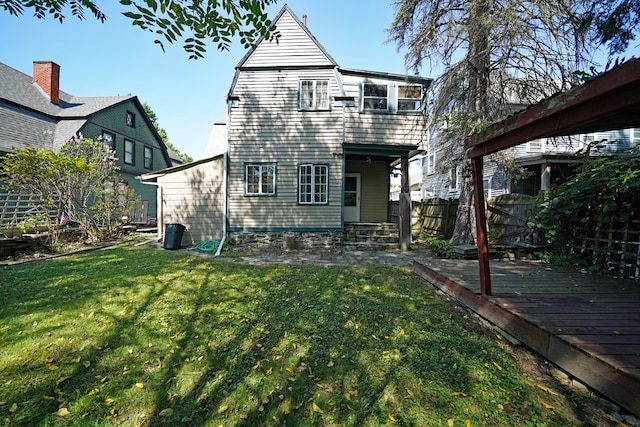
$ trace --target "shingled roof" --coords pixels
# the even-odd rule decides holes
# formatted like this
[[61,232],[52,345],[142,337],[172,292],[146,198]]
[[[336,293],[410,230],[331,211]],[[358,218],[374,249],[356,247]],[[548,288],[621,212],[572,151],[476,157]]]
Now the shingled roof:
[[104,109],[129,100],[135,96],[77,97],[60,90],[58,103],[52,102],[50,96],[35,82],[33,77],[25,74],[0,62],[0,151],[11,151],[12,147],[22,147],[26,141],[36,148],[50,148],[57,150],[79,131],[91,115]]

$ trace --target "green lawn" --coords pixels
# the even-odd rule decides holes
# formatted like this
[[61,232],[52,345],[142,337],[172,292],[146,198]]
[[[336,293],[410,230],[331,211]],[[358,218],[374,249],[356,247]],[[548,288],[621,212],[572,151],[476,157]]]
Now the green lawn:
[[474,324],[441,295],[415,277],[407,268],[384,266],[338,267],[254,266],[199,257],[182,252],[136,247],[130,244],[77,255],[18,266],[0,267],[0,421],[6,425],[99,425],[324,426],[396,425],[435,426],[556,426],[581,424],[564,397],[524,376],[498,337]]

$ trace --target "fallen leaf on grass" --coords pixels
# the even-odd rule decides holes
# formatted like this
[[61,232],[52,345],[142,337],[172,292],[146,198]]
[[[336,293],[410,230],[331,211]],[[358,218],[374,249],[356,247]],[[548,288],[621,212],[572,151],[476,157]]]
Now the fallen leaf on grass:
[[448,427],[453,427],[454,425],[455,420],[453,419],[448,419],[447,424]]
[[322,410],[315,402],[312,404],[312,408],[313,412],[322,413],[324,412]]
[[334,362],[332,361],[328,361],[330,362],[326,365],[329,367],[333,367],[334,366]]
[[553,406],[548,404],[547,403],[543,401],[544,402],[542,402],[545,408],[548,409],[553,409]]
[[46,365],[49,370],[57,370],[58,368],[58,366],[54,364],[50,363]]
[[113,398],[107,398],[106,400],[105,398],[104,404],[107,406],[109,406],[113,404],[114,400]]
[[139,388],[144,388],[144,384],[139,382],[137,384],[136,382],[136,387]]
[[228,407],[227,405],[224,405],[220,407],[217,412],[219,413],[217,414],[225,413],[223,412],[227,411]]
[[390,413],[388,414],[388,418],[392,421],[396,421],[394,414]]
[[57,415],[62,417],[67,416],[71,413],[69,411],[66,407],[62,407],[64,408],[60,408],[57,412]]
[[495,362],[493,362],[493,365],[500,371],[504,370],[503,369],[500,365]]
[[538,383],[537,387],[542,390],[552,395],[557,395],[557,393],[550,389],[542,385],[539,385]]
[[13,403],[13,404],[9,410],[10,413],[15,413],[18,409],[18,405],[15,403]]

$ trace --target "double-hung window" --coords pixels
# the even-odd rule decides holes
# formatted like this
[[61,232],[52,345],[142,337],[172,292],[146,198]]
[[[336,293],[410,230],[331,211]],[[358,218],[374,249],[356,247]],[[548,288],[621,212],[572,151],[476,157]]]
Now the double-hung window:
[[276,167],[275,163],[267,163],[263,164],[245,164],[245,195],[250,196],[272,196],[276,194]]
[[422,87],[419,85],[397,85],[397,111],[412,111],[414,112],[421,111],[422,105]]
[[299,166],[298,179],[299,184],[298,197],[299,204],[328,204],[328,165],[303,164]]
[[125,139],[124,144],[125,149],[124,152],[124,163],[127,164],[131,165],[135,165],[135,145],[134,141],[129,140]]
[[377,84],[365,83],[363,89],[363,110],[383,111],[387,111],[389,103],[388,94],[388,86],[385,84]]
[[640,144],[640,128],[632,128],[630,131],[630,141],[632,146],[635,144]]
[[460,182],[459,177],[461,170],[459,166],[458,167],[454,167],[450,169],[450,171],[449,190],[453,192],[454,191],[459,191],[460,189]]
[[299,89],[300,93],[300,110],[329,110],[329,80],[301,80]]
[[144,148],[144,165],[145,169],[153,169],[153,151],[151,147],[145,145]]

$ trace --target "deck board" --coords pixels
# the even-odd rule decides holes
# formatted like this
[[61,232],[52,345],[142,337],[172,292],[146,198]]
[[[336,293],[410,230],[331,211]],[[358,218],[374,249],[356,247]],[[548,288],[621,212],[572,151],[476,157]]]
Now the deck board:
[[586,274],[572,269],[556,267],[534,262],[490,261],[493,296],[480,295],[478,261],[462,260],[421,259],[414,261],[414,272],[520,340],[525,344],[585,383],[640,417],[640,283],[629,280]]

